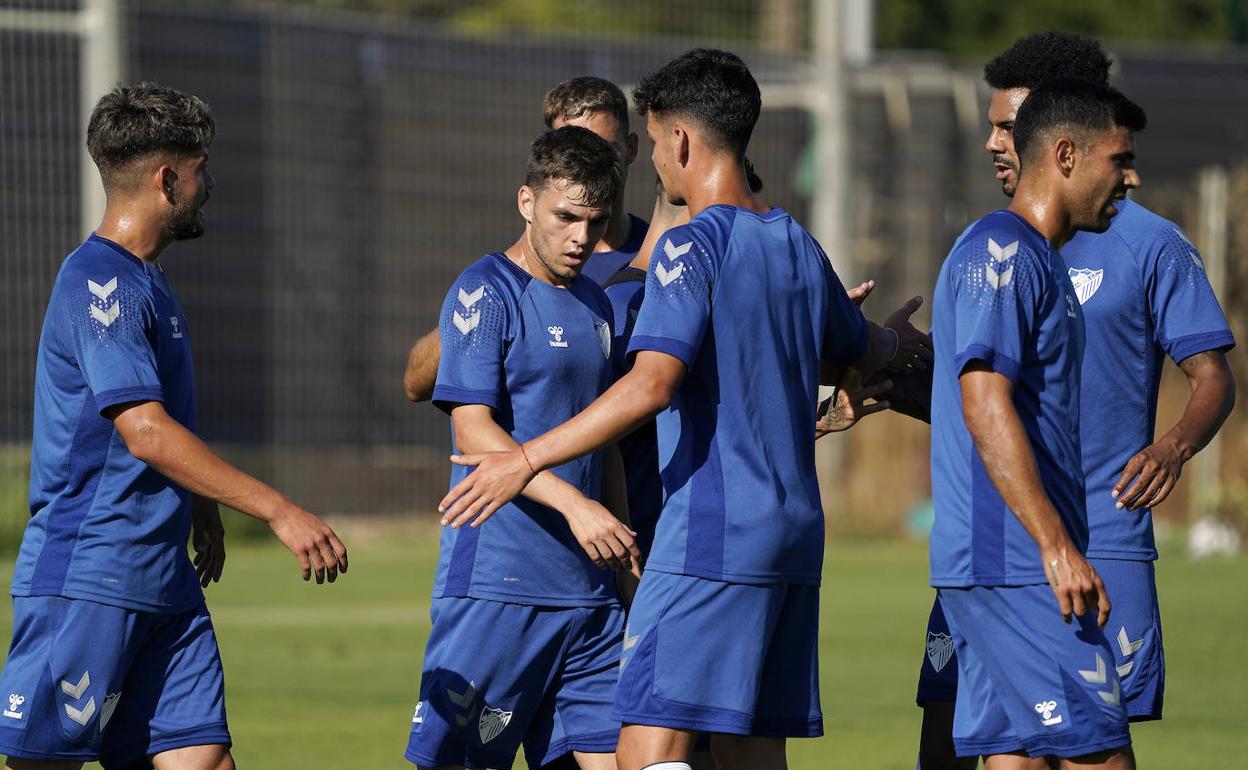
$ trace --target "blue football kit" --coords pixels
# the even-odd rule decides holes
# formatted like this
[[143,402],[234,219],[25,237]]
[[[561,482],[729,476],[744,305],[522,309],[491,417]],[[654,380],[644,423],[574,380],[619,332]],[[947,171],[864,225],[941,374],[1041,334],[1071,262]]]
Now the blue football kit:
[[718,204],[664,235],[652,260],[629,351],[657,351],[676,357],[689,369],[669,407],[656,417],[664,503],[649,560],[631,611],[615,713],[622,722],[735,734],[809,736],[823,733],[817,683],[817,594],[823,555],[823,516],[815,473],[811,422],[815,415],[820,362],[853,363],[866,350],[867,326],[815,241],[781,209],[761,213]]
[[648,226],[647,221],[628,213],[629,227],[625,241],[618,249],[593,253],[582,269],[581,276],[587,278],[602,287],[622,269],[632,262],[644,241]]
[[[1131,456],[1153,442],[1160,375],[1166,355],[1177,363],[1200,352],[1229,349],[1235,342],[1207,278],[1200,254],[1180,228],[1130,200],[1123,200],[1106,233],[1079,232],[1062,250],[1071,282],[1085,318],[1086,346],[1082,366],[1080,437],[1089,531],[1088,557],[1103,580],[1115,607],[1107,632],[1130,720],[1160,719],[1162,713],[1165,666],[1153,563],[1157,557],[1149,509],[1117,510],[1111,490]],[[937,671],[926,659],[920,673],[919,700],[952,700],[947,668]],[[941,645],[942,622],[929,622],[927,646]],[[936,601],[933,618],[941,611]]]
[[[520,496],[499,509],[483,527],[443,528],[419,703],[414,713],[406,758],[425,768],[457,763],[473,767],[509,768],[522,744],[530,766],[545,764],[570,751],[614,752],[619,726],[609,715],[618,675],[624,616],[612,573],[591,563],[560,513]],[[590,405],[613,381],[611,307],[601,288],[581,277],[562,289],[535,279],[501,253],[490,253],[469,267],[452,285],[441,312],[442,354],[432,402],[448,412],[460,405],[488,405],[498,426],[522,443],[563,423]],[[593,500],[600,496],[601,454],[592,453],[550,470]],[[460,482],[471,469],[453,465],[450,485]]]
[[0,754],[38,760],[101,760],[107,769],[179,746],[230,743],[224,708],[223,677],[214,632],[187,548],[191,522],[189,494],[131,454],[103,411],[124,402],[159,401],[170,416],[193,432],[196,428],[194,383],[187,322],[161,269],[140,260],[119,245],[93,234],[65,260],[52,287],[37,356],[30,492],[31,513],[13,575],[14,637],[0,681],[0,695],[10,705],[0,718]]
[[1084,348],[1084,321],[1064,260],[1033,227],[1013,212],[999,211],[982,218],[962,235],[941,268],[933,301],[934,360],[931,457],[935,516],[930,549],[931,572],[955,646],[959,674],[953,736],[959,756],[1000,754],[1023,750],[1032,755],[1081,756],[1130,743],[1120,684],[1109,645],[1090,614],[1071,624],[1063,623],[1043,569],[1039,549],[1001,497],[982,462],[963,418],[960,377],[970,363],[982,364],[1014,383],[1013,403],[1026,432],[1044,489],[1076,547],[1085,551],[1088,538],[1079,438],[1080,367]]

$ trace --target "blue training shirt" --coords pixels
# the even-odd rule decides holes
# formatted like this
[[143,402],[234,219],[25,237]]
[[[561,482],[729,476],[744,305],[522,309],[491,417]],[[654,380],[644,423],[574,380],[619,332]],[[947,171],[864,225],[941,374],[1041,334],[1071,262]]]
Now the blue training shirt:
[[1087,346],[1082,366],[1081,435],[1090,534],[1088,556],[1150,561],[1157,558],[1150,509],[1143,508],[1132,511],[1116,509],[1112,489],[1130,458],[1153,442],[1159,384],[1165,355],[1177,363],[1197,353],[1233,347],[1234,339],[1209,282],[1199,252],[1175,224],[1130,201],[1122,201],[1107,233],[1080,233],[1062,250],[1087,326]]
[[[660,472],[656,425],[654,420],[650,420],[617,442],[623,459],[631,527],[637,534],[637,543],[644,560],[648,558],[653,542],[656,528],[663,501],[663,490]],[[605,282],[603,287],[612,307],[615,333],[612,355],[616,378],[623,376],[631,367],[631,360],[626,354],[638,314],[643,301],[646,272],[636,268],[626,266]]]
[[587,278],[602,286],[620,270],[632,262],[644,241],[648,226],[646,221],[628,213],[630,225],[625,242],[619,249],[593,253],[584,266],[581,275]]
[[1003,501],[981,461],[963,417],[959,376],[970,361],[981,361],[1014,383],[1013,403],[1027,432],[1043,486],[1078,549],[1086,549],[1087,531],[1079,441],[1080,364],[1084,345],[1083,319],[1062,258],[1039,232],[1012,211],[997,211],[978,221],[959,238],[941,268],[933,301],[934,370],[933,375],[931,471],[935,517],[930,546],[931,584],[937,587],[1023,585],[1047,582],[1037,545]]
[[660,351],[680,359],[689,369],[669,408],[657,415],[661,475],[666,495],[647,569],[732,582],[757,583],[790,582],[818,585],[822,563],[824,524],[815,470],[813,429],[821,358],[837,365],[856,361],[866,349],[867,325],[813,238],[780,208],[761,213],[718,204],[705,209],[688,224],[668,230],[651,262],[643,302],[628,350]]
[[187,322],[161,270],[138,259],[117,244],[93,234],[65,260],[56,278],[45,316],[37,356],[30,490],[31,517],[23,538],[11,588],[12,596],[58,596],[89,600],[146,612],[175,613],[197,608],[204,599],[186,549],[191,525],[188,493],[131,454],[102,411],[118,403],[159,400],[171,417],[193,432],[196,428],[195,393]]
[[[595,283],[579,277],[565,290],[537,280],[501,253],[490,253],[470,266],[453,284],[443,305],[439,331],[443,349],[432,402],[449,413],[457,405],[482,404],[493,408],[495,421],[521,444],[561,424],[589,406],[612,382],[610,303]],[[458,596],[552,606],[594,606],[618,601],[612,572],[596,567],[587,557],[561,514],[521,496],[502,507],[482,527],[443,528],[433,597]],[[591,499],[600,499],[601,453],[592,453],[551,470]],[[452,465],[451,486],[463,479],[472,468]]]

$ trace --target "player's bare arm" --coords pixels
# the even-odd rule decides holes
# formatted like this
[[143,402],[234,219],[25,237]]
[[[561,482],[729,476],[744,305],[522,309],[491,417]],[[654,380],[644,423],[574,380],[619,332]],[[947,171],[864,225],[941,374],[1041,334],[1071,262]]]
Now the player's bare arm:
[[218,504],[211,499],[197,495],[192,495],[191,507],[192,517],[192,546],[196,554],[193,561],[202,588],[207,588],[210,582],[219,582],[222,573],[226,556],[224,541],[224,529],[221,519]]
[[415,342],[409,353],[403,381],[405,395],[411,402],[425,402],[431,399],[436,381],[439,364],[441,349],[439,330],[435,328]]
[[1117,508],[1131,510],[1156,506],[1166,499],[1177,483],[1184,464],[1209,443],[1230,413],[1235,401],[1235,382],[1224,352],[1212,350],[1190,356],[1179,363],[1191,390],[1189,400],[1179,421],[1157,441],[1139,452],[1129,460],[1113,490]]
[[[636,533],[604,506],[582,495],[579,490],[549,471],[542,471],[529,479],[521,492],[525,497],[559,512],[564,516],[578,542],[597,566],[618,571],[633,571],[640,575],[640,553],[635,541]],[[498,453],[517,451],[518,443],[494,420],[492,408],[479,403],[456,406],[451,413],[457,445],[463,453]]]
[[315,576],[317,583],[334,582],[340,572],[345,573],[348,565],[346,548],[328,525],[275,490],[224,461],[201,440],[170,416],[158,401],[121,403],[105,411],[130,453],[193,494],[210,499],[266,522],[279,539],[298,559],[305,581]]
[[660,352],[643,350],[637,353],[632,369],[576,417],[510,451],[492,451],[487,454],[461,454],[450,458],[457,464],[479,467],[450,490],[439,504],[443,524],[459,526],[470,521],[479,524],[520,493],[539,472],[601,448],[627,434],[668,406],[686,373],[685,365],[677,358]]
[[1039,547],[1045,573],[1057,599],[1062,616],[1068,623],[1072,614],[1080,616],[1096,608],[1098,625],[1105,627],[1112,606],[1100,577],[1075,546],[1041,483],[1038,467],[1024,427],[1013,403],[1013,383],[1005,376],[991,370],[982,362],[971,362],[963,371],[959,379],[963,406],[963,417],[984,466],[1004,501]]

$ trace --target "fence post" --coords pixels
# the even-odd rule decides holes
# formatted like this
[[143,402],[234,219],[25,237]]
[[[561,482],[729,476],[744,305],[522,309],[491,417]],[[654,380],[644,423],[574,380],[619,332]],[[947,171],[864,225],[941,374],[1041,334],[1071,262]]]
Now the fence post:
[[[1215,294],[1220,299],[1224,297],[1228,240],[1228,205],[1229,177],[1227,169],[1219,164],[1203,167],[1198,173],[1198,208],[1199,214],[1197,240],[1208,279]],[[1197,521],[1217,514],[1215,501],[1218,495],[1209,494],[1208,490],[1220,490],[1222,443],[1222,433],[1219,432],[1194,460],[1193,476],[1192,521]]]
[[80,186],[80,208],[81,236],[92,231],[102,219],[105,204],[103,191],[94,165],[85,147],[86,128],[92,111],[99,98],[123,80],[125,59],[124,10],[122,0],[83,0],[79,21],[81,46],[80,65]]

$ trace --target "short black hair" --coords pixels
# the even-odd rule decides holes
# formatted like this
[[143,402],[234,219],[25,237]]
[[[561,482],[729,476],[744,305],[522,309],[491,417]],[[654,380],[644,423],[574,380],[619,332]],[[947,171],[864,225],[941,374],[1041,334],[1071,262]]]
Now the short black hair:
[[743,61],[732,53],[714,49],[694,49],[673,60],[657,71],[642,78],[633,91],[636,108],[643,117],[652,113],[659,117],[666,113],[681,115],[695,120],[708,131],[708,142],[713,147],[743,157],[754,127],[761,112],[761,95],[756,81]]
[[1099,41],[1093,38],[1069,32],[1049,31],[1029,35],[1016,40],[1009,48],[988,62],[984,68],[984,77],[989,86],[997,90],[1019,88],[1034,89],[1046,81],[1061,78],[1080,80],[1102,85],[1108,84],[1111,61]]
[[134,161],[154,153],[187,154],[207,149],[215,137],[215,124],[208,105],[198,97],[158,84],[145,82],[131,86],[118,86],[99,100],[90,117],[87,130],[87,149],[100,171],[106,190],[113,188],[119,177]]
[[532,143],[528,157],[525,184],[537,192],[558,180],[583,187],[584,194],[578,204],[595,208],[608,207],[615,201],[623,179],[618,154],[611,144],[593,132],[580,126],[565,126],[542,134]]
[[1108,86],[1067,78],[1060,78],[1042,84],[1032,90],[1019,108],[1013,130],[1014,146],[1022,167],[1029,157],[1029,151],[1044,145],[1043,139],[1058,131],[1071,131],[1080,145],[1086,146],[1092,134],[1102,133],[1118,126],[1137,132],[1145,128],[1147,121],[1145,111],[1116,89]]
[[623,92],[615,83],[599,77],[583,76],[564,81],[553,88],[545,95],[543,103],[543,114],[546,127],[553,129],[555,120],[560,119],[568,121],[596,112],[607,112],[615,118],[626,135],[629,128],[629,113],[627,100]]

